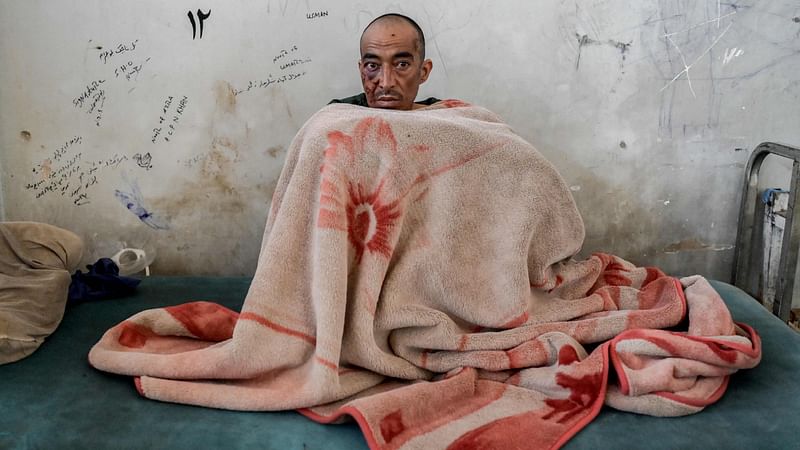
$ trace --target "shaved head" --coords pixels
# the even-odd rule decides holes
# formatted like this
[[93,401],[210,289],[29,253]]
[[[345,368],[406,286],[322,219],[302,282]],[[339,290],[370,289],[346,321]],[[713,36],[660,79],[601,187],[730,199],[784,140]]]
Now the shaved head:
[[412,19],[404,15],[395,13],[390,13],[379,16],[372,21],[365,28],[362,33],[360,42],[363,43],[364,35],[373,25],[391,23],[405,23],[411,25],[414,29],[417,35],[417,39],[415,41],[415,48],[419,54],[419,58],[421,61],[425,59],[425,41],[424,34],[420,26]]
[[368,106],[378,108],[408,110],[420,107],[415,101],[420,85],[426,81],[432,69],[432,62],[428,59],[424,59],[424,36],[418,25],[410,18],[397,14],[386,14],[375,19],[365,28],[360,41],[360,59],[358,65]]

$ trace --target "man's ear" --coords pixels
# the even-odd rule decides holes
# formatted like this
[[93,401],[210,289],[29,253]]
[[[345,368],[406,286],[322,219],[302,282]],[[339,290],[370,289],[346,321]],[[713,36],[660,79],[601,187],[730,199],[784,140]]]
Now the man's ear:
[[428,78],[432,70],[432,62],[430,59],[426,59],[422,64],[420,75],[420,84],[424,83]]

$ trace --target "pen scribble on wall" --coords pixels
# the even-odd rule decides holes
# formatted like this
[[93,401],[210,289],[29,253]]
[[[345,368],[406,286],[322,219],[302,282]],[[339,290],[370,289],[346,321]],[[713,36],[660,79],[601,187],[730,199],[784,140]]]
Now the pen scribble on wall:
[[163,105],[158,122],[158,126],[153,128],[153,133],[151,139],[152,144],[157,144],[157,142],[160,135],[164,141],[169,142],[171,137],[175,134],[179,122],[188,104],[188,98],[185,94],[177,103],[176,107],[172,109],[174,96],[168,96]]
[[328,16],[329,14],[327,10],[322,10],[324,11],[319,11],[308,13],[306,14],[306,18],[309,20],[315,19]]
[[[114,77],[98,78],[88,82],[81,91],[72,101],[74,107],[83,111],[92,118],[95,126],[100,127],[103,122],[104,111],[108,97],[108,89],[110,84],[113,88],[116,79],[124,78],[128,81],[137,81],[138,77],[145,65],[151,58],[147,57],[136,62],[134,58],[114,67]],[[122,43],[103,51],[103,45],[94,45],[95,50],[102,50],[97,58],[105,65],[122,54],[128,56],[136,51],[139,38],[126,43]]]
[[[67,198],[76,206],[83,206],[91,203],[91,192],[101,181],[101,173],[108,169],[116,169],[121,165],[131,160],[127,154],[115,153],[109,157],[91,158],[80,147],[87,144],[87,137],[80,135],[76,135],[54,149],[48,157],[40,161],[32,170],[34,178],[23,187],[33,193],[35,199],[40,199],[44,197],[59,196]],[[135,81],[150,57],[146,57],[137,63],[132,59],[114,68],[114,77],[97,76],[82,87],[79,94],[72,99],[72,106],[90,116],[93,123],[98,127],[102,126],[104,111],[108,97],[109,86],[113,87],[117,79],[124,78],[129,81]],[[124,54],[128,56],[137,50],[138,38],[134,40],[108,47],[92,44],[93,49],[99,51],[98,60],[104,66]],[[134,159],[139,167],[148,170],[152,167],[152,156],[148,153],[136,155]]]
[[292,45],[288,50],[286,49],[281,49],[279,53],[275,56],[273,58],[273,63],[275,63],[279,60],[283,59],[294,53],[298,51],[298,49],[297,45]]
[[106,81],[105,79],[100,79],[89,82],[78,97],[74,98],[72,102],[74,107],[84,110],[87,114],[92,115],[96,126],[100,127],[103,114],[103,109],[106,98],[106,93],[102,86]]
[[[199,25],[199,36],[200,40],[203,37],[204,21],[208,19],[211,14],[211,10],[209,9],[208,13],[204,13],[198,8],[197,14]],[[192,27],[193,41],[197,36],[197,31],[198,25],[194,17],[194,15],[190,10],[187,14]]]
[[35,199],[58,195],[70,199],[75,206],[81,206],[91,203],[90,192],[94,186],[100,183],[99,177],[102,172],[108,169],[115,169],[130,159],[126,156],[115,153],[110,157],[102,159],[92,159],[85,157],[83,151],[77,151],[84,143],[84,138],[80,136],[74,136],[52,151],[49,157],[43,160],[32,169],[32,173],[35,179],[25,185],[25,189],[33,192]]
[[148,152],[144,154],[136,153],[132,158],[137,162],[138,166],[147,170],[152,168],[152,155]]
[[[282,75],[274,76],[271,72],[265,79],[255,80],[250,80],[245,87],[238,89],[234,89],[234,95],[238,95],[244,93],[249,92],[254,89],[264,89],[272,86],[289,82],[305,76],[308,71],[296,72],[286,72]],[[290,68],[311,63],[312,59],[298,54],[299,49],[297,45],[293,45],[285,49],[281,49],[273,58],[273,65],[276,65],[281,71],[285,71]]]
[[145,202],[137,181],[128,182],[129,187],[127,191],[115,190],[114,195],[123,206],[139,218],[143,223],[152,228],[162,230],[169,229],[168,223],[158,216],[150,212],[145,206]]
[[130,60],[126,63],[119,66],[114,70],[115,78],[120,78],[118,77],[124,76],[126,80],[130,81],[132,78],[137,79],[139,74],[144,66],[150,59],[149,56],[142,61],[137,64]]
[[305,71],[300,73],[291,73],[277,77],[273,77],[271,73],[266,79],[260,80],[253,80],[249,81],[247,87],[235,90],[233,94],[237,95],[251,91],[253,89],[260,89],[267,88],[274,84],[280,84],[297,79],[306,75]]
[[[104,51],[99,54],[99,58],[105,65],[109,59],[116,55],[132,51],[136,49],[136,45],[138,42],[138,38],[128,44],[118,44],[117,47],[109,49]],[[97,46],[96,49],[102,49],[102,46]]]

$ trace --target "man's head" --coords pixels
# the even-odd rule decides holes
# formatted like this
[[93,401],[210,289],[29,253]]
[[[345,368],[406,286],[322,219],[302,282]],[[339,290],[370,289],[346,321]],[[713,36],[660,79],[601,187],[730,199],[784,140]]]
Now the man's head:
[[369,107],[408,110],[413,109],[420,84],[426,81],[432,69],[432,62],[425,59],[425,42],[422,30],[411,18],[397,14],[386,14],[375,19],[367,26],[361,36],[360,45],[361,58],[358,63],[363,87]]

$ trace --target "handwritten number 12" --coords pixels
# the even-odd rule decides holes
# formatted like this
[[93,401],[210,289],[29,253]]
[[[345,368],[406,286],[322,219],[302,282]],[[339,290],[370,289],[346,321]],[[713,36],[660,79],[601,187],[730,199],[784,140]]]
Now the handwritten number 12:
[[[200,28],[199,38],[202,38],[203,34],[203,22],[210,17],[211,12],[209,8],[208,13],[204,13],[198,8],[197,14],[199,21],[199,30]],[[196,24],[195,19],[193,14],[190,10],[187,15],[191,24],[193,32],[193,41],[196,36]]]

